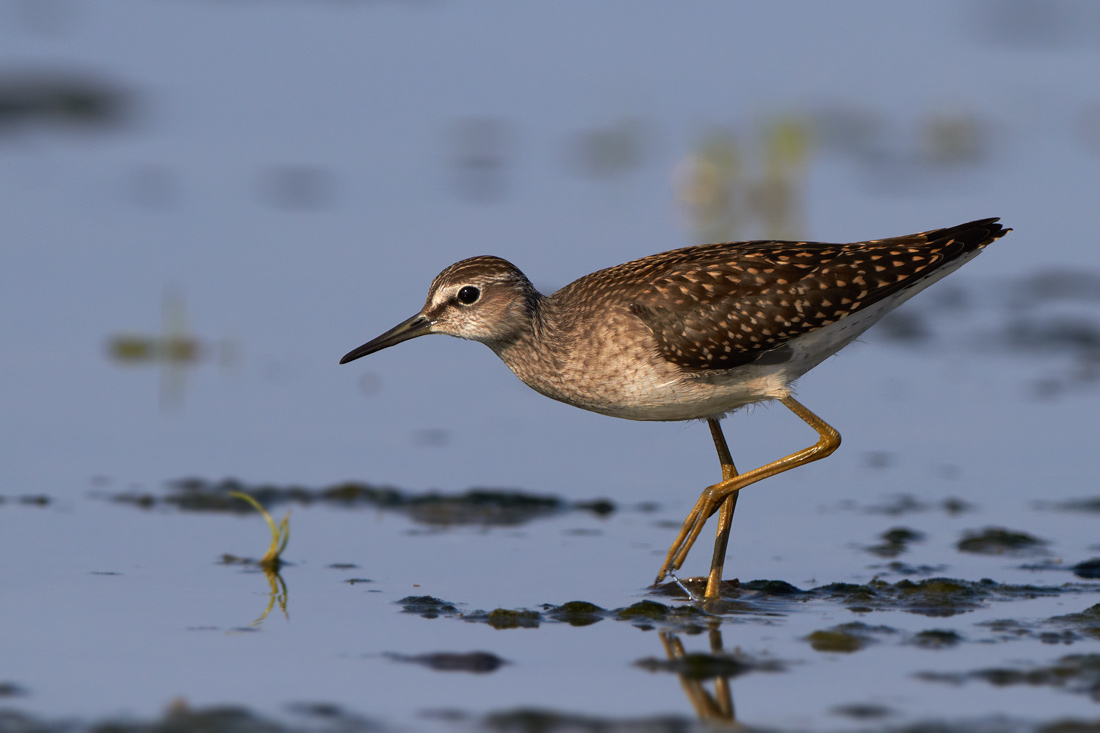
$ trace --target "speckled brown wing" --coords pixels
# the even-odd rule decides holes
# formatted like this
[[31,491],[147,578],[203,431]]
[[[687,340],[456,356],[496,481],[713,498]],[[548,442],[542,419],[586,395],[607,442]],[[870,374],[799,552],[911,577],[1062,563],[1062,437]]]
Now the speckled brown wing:
[[762,359],[791,340],[839,320],[893,294],[933,273],[937,268],[958,257],[981,248],[1008,232],[992,218],[902,237],[849,244],[759,241],[709,245],[672,251],[623,265],[645,286],[634,294],[629,310],[653,331],[661,354],[672,363],[694,370],[725,370]]

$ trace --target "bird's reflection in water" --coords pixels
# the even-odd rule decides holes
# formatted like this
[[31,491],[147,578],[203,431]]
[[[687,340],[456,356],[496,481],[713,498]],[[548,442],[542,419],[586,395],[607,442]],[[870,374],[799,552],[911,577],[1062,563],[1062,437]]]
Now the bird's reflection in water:
[[[725,726],[741,726],[737,724],[729,680],[731,675],[714,675],[714,693],[712,695],[703,684],[710,676],[701,672],[710,665],[693,663],[693,659],[697,662],[710,655],[688,655],[678,635],[668,631],[661,631],[660,636],[668,660],[674,663],[683,689],[695,710],[700,721],[708,723],[721,723]],[[711,625],[708,633],[712,655],[724,655],[721,632],[716,623]]]
[[[655,671],[671,671],[678,675],[682,686],[700,721],[711,727],[719,727],[725,730],[749,730],[750,726],[737,722],[732,696],[730,679],[751,671],[773,672],[784,671],[785,665],[778,660],[752,657],[738,650],[725,650],[720,629],[721,619],[713,618],[707,622],[709,652],[687,652],[678,634],[668,630],[660,632],[660,638],[667,658],[642,660],[637,665]],[[713,691],[708,690],[706,683],[713,681]]]

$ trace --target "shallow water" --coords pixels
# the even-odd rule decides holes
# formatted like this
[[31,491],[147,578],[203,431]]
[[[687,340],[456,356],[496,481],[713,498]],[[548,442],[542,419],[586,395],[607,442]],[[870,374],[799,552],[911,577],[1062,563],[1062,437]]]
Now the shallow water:
[[[738,719],[751,725],[786,728],[855,726],[848,708],[873,707],[875,725],[939,718],[932,710],[950,710],[949,721],[1002,715],[1024,721],[1093,716],[1095,679],[1089,670],[1054,681],[998,687],[966,676],[992,669],[1027,672],[1075,654],[1095,654],[1100,612],[1083,619],[1057,619],[1100,604],[1100,586],[1075,576],[1068,566],[1083,551],[1070,539],[1056,537],[1038,558],[957,553],[958,529],[978,528],[1006,517],[999,511],[980,507],[953,517],[936,508],[893,516],[867,514],[867,507],[821,507],[815,520],[789,511],[759,522],[745,503],[743,525],[769,524],[771,541],[735,535],[734,567],[782,568],[804,593],[771,595],[758,590],[726,589],[729,602],[704,609],[645,589],[635,580],[657,567],[657,542],[672,532],[655,526],[677,517],[664,508],[646,512],[626,507],[602,519],[587,512],[570,512],[516,527],[426,527],[392,512],[316,506],[291,510],[292,541],[277,603],[262,572],[219,562],[222,553],[246,554],[264,545],[264,529],[255,515],[136,509],[98,497],[41,506],[5,506],[9,541],[21,548],[21,558],[5,562],[6,675],[28,693],[11,701],[18,709],[52,718],[153,717],[179,697],[195,710],[228,702],[276,719],[297,720],[289,703],[329,704],[388,725],[453,728],[449,711],[470,724],[494,713],[524,708],[614,720],[693,716],[677,672],[654,668],[677,638],[691,655],[713,653],[711,628],[722,636],[718,651],[748,660],[730,682]],[[922,572],[892,570],[860,546],[873,544],[879,527],[901,524],[927,534],[898,560],[933,566]],[[504,662],[492,671],[441,670],[407,660],[423,655],[482,652]],[[916,605],[893,584],[906,579],[920,587],[940,576],[993,582],[937,591]],[[574,626],[543,604],[557,605],[579,599],[603,607]],[[1016,523],[1040,534],[1047,513],[1023,508],[1012,511]],[[622,609],[646,601],[681,610],[633,618]],[[819,584],[872,582],[873,598],[857,587],[814,590],[812,574]],[[406,609],[410,596],[435,596],[444,606]],[[791,547],[787,532],[818,546],[817,552]],[[524,612],[516,619],[484,614],[498,608]],[[843,634],[840,649],[813,635]],[[1045,570],[1023,569],[1035,559],[1055,562]],[[79,545],[95,526],[93,547]],[[847,492],[868,484],[853,478]]]
[[[557,4],[519,14],[488,3],[111,3],[27,0],[0,4],[0,334],[0,578],[0,730],[56,730],[122,720],[135,729],[680,730],[720,719],[767,730],[1053,730],[1058,721],[1100,722],[1100,587],[1085,562],[1099,556],[1095,442],[1100,353],[1100,272],[1090,216],[1100,176],[1096,10],[1091,4],[953,3],[780,7]],[[434,274],[460,257],[493,252],[516,262],[547,292],[597,268],[708,238],[784,236],[843,241],[907,233],[997,214],[1015,231],[800,381],[798,398],[840,430],[845,444],[829,459],[747,489],[737,507],[723,603],[701,605],[648,585],[697,493],[720,474],[705,425],[618,422],[548,401],[519,384],[486,348],[449,339],[422,339],[341,368],[339,356],[415,312]],[[723,424],[739,469],[762,464],[809,444],[813,433],[777,404],[739,412]],[[262,517],[224,494],[229,487],[252,492],[280,519],[289,509],[290,541],[278,577],[239,559],[260,558],[270,538]],[[710,164],[730,195],[725,207],[691,197]],[[685,564],[685,578],[706,572],[709,528]]]

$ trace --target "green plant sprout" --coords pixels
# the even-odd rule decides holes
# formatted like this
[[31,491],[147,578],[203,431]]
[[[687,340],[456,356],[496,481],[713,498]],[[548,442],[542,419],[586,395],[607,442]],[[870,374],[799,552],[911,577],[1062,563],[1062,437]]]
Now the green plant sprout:
[[272,536],[272,541],[267,551],[257,564],[266,571],[277,571],[283,563],[280,556],[287,546],[289,539],[289,512],[277,525],[271,516],[261,504],[251,496],[243,492],[229,491],[229,495],[247,502],[263,516],[270,528]]

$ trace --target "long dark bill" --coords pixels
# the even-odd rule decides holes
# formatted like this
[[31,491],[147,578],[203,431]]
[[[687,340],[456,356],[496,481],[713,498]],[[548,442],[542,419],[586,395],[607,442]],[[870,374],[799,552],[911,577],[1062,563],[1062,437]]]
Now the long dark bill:
[[351,351],[342,358],[339,363],[344,364],[413,338],[427,334],[431,332],[431,322],[423,314],[417,314],[376,338]]

